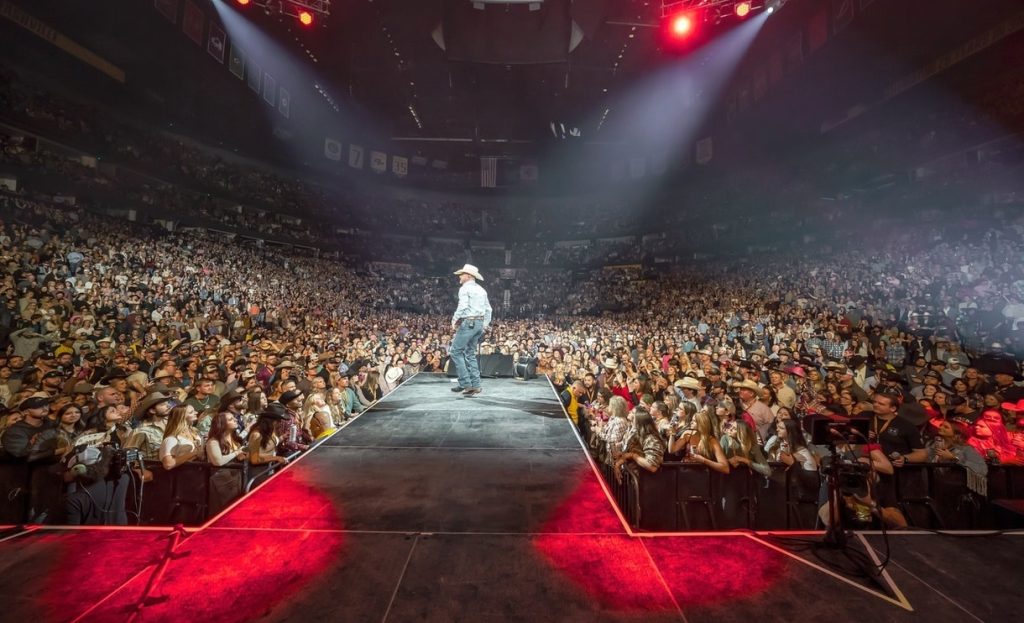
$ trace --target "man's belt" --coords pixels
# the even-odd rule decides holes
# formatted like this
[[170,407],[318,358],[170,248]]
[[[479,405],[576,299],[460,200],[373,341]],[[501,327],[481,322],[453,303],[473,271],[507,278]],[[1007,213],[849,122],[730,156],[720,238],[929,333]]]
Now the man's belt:
[[483,320],[485,316],[474,316],[472,317],[465,317],[457,319],[457,321],[470,320]]

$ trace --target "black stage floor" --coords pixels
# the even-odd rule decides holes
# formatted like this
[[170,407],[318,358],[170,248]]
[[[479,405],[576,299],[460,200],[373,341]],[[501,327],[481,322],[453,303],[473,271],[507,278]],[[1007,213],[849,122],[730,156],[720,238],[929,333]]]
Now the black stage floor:
[[[485,380],[484,394],[468,399],[451,393],[447,377],[420,374],[202,529],[177,532],[167,529],[11,529],[0,542],[0,620],[67,621],[303,621],[748,621],[752,620],[1017,621],[1024,605],[1018,589],[1024,540],[1021,534],[994,536],[905,533],[889,537],[892,558],[885,575],[874,580],[858,577],[848,558],[814,547],[821,535],[730,533],[679,535],[635,534],[622,522],[546,381]],[[853,538],[860,557],[885,555],[882,536],[866,533]]]

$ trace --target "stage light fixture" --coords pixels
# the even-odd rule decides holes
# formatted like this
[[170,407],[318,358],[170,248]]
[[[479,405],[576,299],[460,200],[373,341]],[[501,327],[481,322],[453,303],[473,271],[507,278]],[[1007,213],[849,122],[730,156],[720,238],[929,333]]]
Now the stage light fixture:
[[250,4],[250,0],[236,0],[236,1],[239,5],[246,6]]
[[305,26],[310,26],[313,22],[313,16],[310,12],[306,11],[300,11],[298,14],[298,18],[301,24]]
[[693,17],[688,13],[682,13],[675,16],[671,19],[671,33],[678,38],[687,37],[693,29],[694,25]]
[[734,11],[737,17],[741,18],[745,18],[750,12],[752,7],[750,2],[740,2],[734,6]]

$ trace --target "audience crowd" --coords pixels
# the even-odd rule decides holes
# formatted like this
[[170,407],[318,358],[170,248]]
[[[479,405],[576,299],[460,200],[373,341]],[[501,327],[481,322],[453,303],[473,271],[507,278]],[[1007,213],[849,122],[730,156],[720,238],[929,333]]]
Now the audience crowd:
[[[811,213],[741,211],[728,220],[681,210],[654,224],[629,214],[615,200],[573,204],[561,211],[480,210],[453,201],[368,198],[245,164],[31,86],[9,73],[1,73],[0,105],[15,118],[133,169],[131,175],[38,148],[30,135],[0,131],[0,161],[19,178],[19,191],[0,193],[0,451],[4,464],[36,466],[29,522],[126,523],[137,519],[100,474],[144,481],[193,462],[222,467],[283,464],[330,434],[413,374],[445,370],[455,287],[449,270],[470,260],[483,267],[496,318],[481,348],[530,360],[552,381],[596,456],[620,477],[624,469],[657,471],[666,459],[696,462],[720,473],[746,469],[765,476],[772,462],[816,476],[826,452],[810,438],[815,421],[868,417],[871,438],[842,450],[850,461],[871,466],[872,488],[848,497],[851,510],[877,505],[889,526],[904,525],[893,498],[892,475],[907,463],[956,463],[982,479],[989,465],[1024,462],[1024,390],[1018,358],[1024,355],[1024,217],[1010,205],[972,203],[962,210],[922,209],[922,195],[943,189],[938,183],[914,185],[889,203],[848,200]],[[224,507],[244,486],[235,469],[212,469],[209,513]],[[536,239],[499,248],[462,240],[512,224],[526,228]],[[303,249],[251,240],[261,237],[302,243]],[[121,463],[136,455],[151,462],[142,470]],[[133,220],[122,218],[133,205],[148,209]]]

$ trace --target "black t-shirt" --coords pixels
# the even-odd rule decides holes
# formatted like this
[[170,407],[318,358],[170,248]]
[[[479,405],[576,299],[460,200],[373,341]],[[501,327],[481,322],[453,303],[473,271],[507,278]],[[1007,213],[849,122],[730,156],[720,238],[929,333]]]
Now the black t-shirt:
[[895,452],[902,454],[908,454],[914,450],[924,448],[924,444],[919,430],[914,424],[904,418],[898,416],[888,422],[878,417],[872,417],[871,430],[877,433],[878,442],[887,456]]

